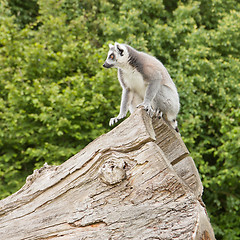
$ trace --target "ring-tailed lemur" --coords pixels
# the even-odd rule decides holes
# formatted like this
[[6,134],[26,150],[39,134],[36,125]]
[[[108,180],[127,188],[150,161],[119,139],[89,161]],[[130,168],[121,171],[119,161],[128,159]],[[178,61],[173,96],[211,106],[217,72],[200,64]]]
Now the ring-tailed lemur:
[[118,116],[110,119],[109,126],[113,125],[119,120],[125,117],[129,109],[130,113],[132,113],[136,107],[143,106],[146,111],[148,112],[151,117],[155,114],[160,117],[161,116],[177,131],[178,131],[176,118],[180,108],[179,97],[176,87],[168,72],[161,62],[154,57],[148,54],[138,51],[126,44],[120,44],[116,42],[115,45],[109,44],[109,48],[108,57],[102,67],[109,68],[113,67],[118,68],[118,77],[122,90],[122,94],[120,112]]

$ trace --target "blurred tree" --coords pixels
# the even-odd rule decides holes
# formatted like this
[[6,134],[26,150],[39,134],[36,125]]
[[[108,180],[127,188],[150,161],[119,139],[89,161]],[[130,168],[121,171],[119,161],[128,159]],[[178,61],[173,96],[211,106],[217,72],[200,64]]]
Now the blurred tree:
[[11,12],[15,17],[16,24],[17,22],[21,28],[24,28],[26,24],[32,23],[32,22],[36,21],[36,17],[38,16],[38,12],[39,8],[38,5],[37,0],[30,0],[26,1],[18,0],[8,0],[8,5]]

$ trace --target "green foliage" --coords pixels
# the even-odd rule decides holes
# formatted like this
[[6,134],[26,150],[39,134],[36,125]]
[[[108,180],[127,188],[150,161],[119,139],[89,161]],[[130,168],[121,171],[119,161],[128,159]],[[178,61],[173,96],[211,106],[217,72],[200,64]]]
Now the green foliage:
[[204,199],[218,240],[240,239],[239,214],[240,192],[240,167],[238,162],[240,157],[239,125],[240,121],[240,112],[239,108],[240,94],[239,74],[240,70],[239,54],[240,46],[240,4],[234,0],[187,1],[145,0],[138,1],[106,0],[67,0],[57,1],[53,0],[11,1],[1,0],[0,9],[0,177],[0,197],[3,198],[19,189],[33,169],[41,167],[46,162],[50,164],[60,164],[98,136],[110,130],[108,123],[109,119],[117,114],[119,106],[121,90],[116,78],[116,70],[105,70],[101,67],[107,55],[108,43],[116,41],[127,43],[140,50],[150,52],[162,61],[169,71],[178,88],[181,102],[181,110],[178,118],[181,134],[199,169],[204,186]]
[[8,0],[8,5],[10,10],[12,14],[16,16],[15,20],[19,25],[22,28],[24,28],[26,24],[28,24],[35,21],[36,18],[38,14],[38,7],[37,0],[30,0],[26,1],[18,0]]

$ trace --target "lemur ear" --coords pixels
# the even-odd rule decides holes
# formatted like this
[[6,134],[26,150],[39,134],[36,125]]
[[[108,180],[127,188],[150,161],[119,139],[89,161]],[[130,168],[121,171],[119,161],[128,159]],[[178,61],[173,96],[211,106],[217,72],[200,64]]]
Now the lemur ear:
[[124,55],[123,52],[124,54],[124,49],[123,49],[122,45],[116,42],[115,43],[115,48],[119,53],[122,57]]
[[115,46],[111,44],[109,44],[109,47],[110,49]]

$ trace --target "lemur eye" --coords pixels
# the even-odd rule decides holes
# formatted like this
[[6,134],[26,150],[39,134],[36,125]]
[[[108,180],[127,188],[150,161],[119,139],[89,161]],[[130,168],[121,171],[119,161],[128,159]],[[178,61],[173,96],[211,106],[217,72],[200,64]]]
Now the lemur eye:
[[114,54],[112,54],[108,57],[113,60],[114,58]]

